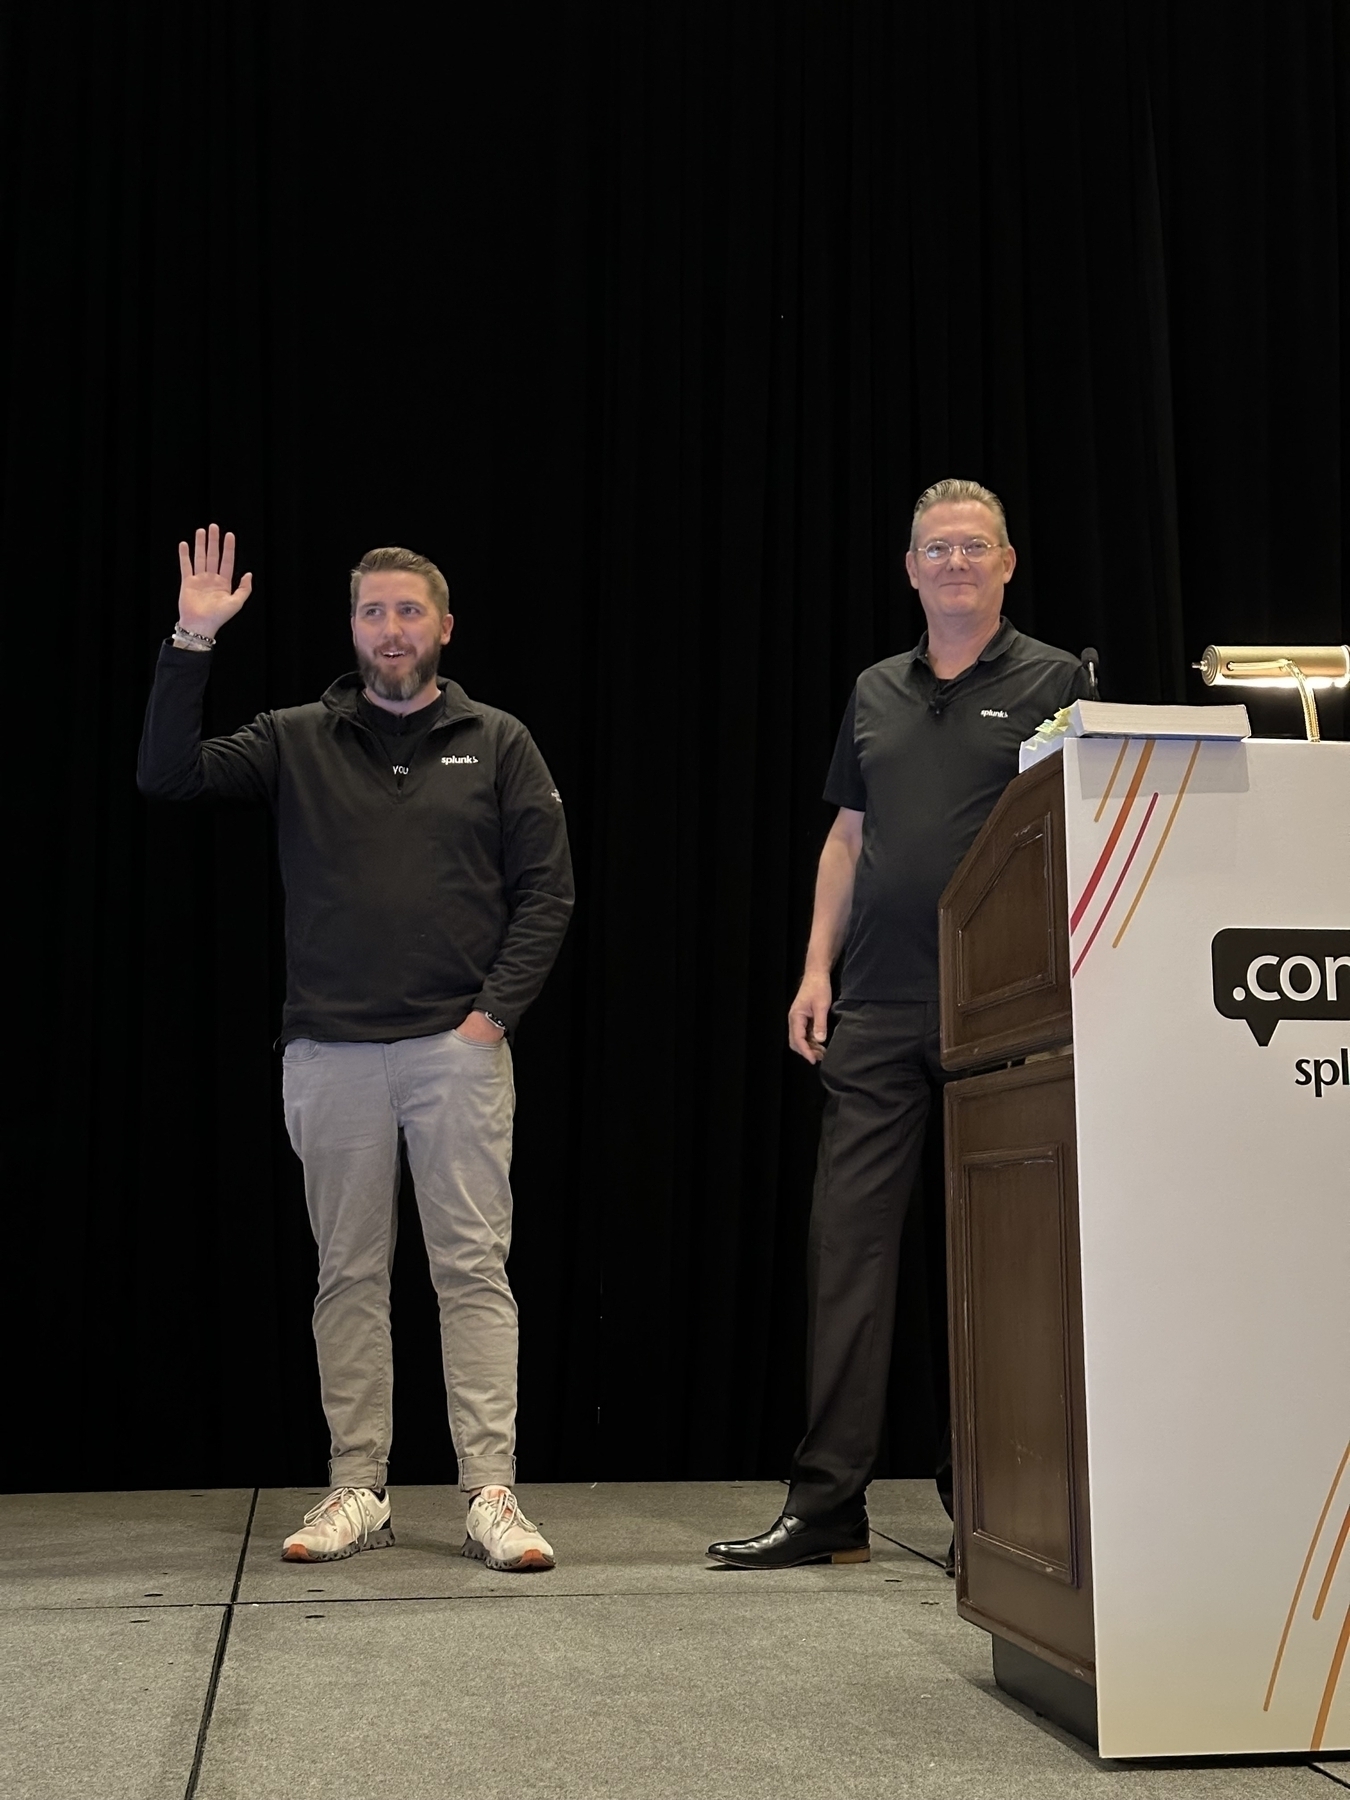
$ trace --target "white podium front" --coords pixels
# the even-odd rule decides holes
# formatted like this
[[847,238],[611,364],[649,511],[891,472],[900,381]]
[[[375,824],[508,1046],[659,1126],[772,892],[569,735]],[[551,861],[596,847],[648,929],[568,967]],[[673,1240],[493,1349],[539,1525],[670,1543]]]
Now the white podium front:
[[1350,1747],[1350,991],[1350,744],[1119,737],[1075,739],[1011,783],[949,885],[939,909],[946,1091],[958,1610],[991,1633],[999,1684],[1118,1757],[1328,1752]]
[[1350,744],[1083,739],[1066,742],[1063,767],[1076,1105],[1083,1328],[1099,1747],[1109,1757],[1328,1750],[1350,1747],[1350,1544]]

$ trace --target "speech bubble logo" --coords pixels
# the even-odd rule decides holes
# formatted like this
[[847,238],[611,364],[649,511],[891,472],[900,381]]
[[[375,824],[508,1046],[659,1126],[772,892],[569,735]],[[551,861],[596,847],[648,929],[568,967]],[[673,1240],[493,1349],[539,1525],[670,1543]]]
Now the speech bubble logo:
[[1223,929],[1214,936],[1211,947],[1214,1006],[1223,1017],[1245,1021],[1260,1047],[1268,1046],[1280,1021],[1350,1019],[1350,928]]

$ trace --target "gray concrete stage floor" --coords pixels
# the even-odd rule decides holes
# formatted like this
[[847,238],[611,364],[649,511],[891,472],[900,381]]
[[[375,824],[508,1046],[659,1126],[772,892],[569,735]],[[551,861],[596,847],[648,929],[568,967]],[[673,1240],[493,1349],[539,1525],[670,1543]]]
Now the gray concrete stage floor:
[[1110,1764],[1001,1694],[992,1684],[988,1638],[959,1620],[940,1565],[949,1531],[929,1483],[894,1481],[872,1487],[873,1562],[763,1576],[712,1568],[701,1553],[711,1538],[761,1529],[777,1512],[784,1490],[769,1482],[521,1487],[521,1501],[555,1541],[561,1566],[545,1575],[501,1577],[460,1556],[464,1502],[447,1488],[394,1488],[395,1548],[327,1565],[283,1565],[278,1545],[321,1489],[0,1497],[0,1795],[9,1800],[433,1800],[451,1796],[532,1800],[1052,1800],[1119,1795],[1121,1800],[1327,1800],[1350,1785],[1350,1763]]

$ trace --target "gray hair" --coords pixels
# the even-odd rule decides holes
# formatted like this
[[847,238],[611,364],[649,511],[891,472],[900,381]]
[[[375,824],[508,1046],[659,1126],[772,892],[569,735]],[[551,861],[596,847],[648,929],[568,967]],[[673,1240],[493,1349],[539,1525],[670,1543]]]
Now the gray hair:
[[370,550],[351,572],[350,596],[352,616],[354,617],[362,578],[369,573],[393,570],[417,574],[425,579],[432,599],[443,618],[449,613],[449,589],[445,578],[437,566],[424,556],[400,546],[390,546]]
[[919,497],[915,505],[911,526],[910,551],[916,550],[918,522],[926,511],[939,504],[959,502],[976,502],[988,508],[996,517],[1000,534],[1000,544],[1008,544],[1007,522],[1002,502],[992,490],[972,480],[957,478],[945,478],[929,486]]

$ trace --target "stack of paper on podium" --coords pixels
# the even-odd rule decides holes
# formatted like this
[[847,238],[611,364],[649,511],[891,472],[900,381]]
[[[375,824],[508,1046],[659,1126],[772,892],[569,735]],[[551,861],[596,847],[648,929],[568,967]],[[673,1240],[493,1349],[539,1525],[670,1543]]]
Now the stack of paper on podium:
[[1244,740],[1251,736],[1248,713],[1244,705],[1147,705],[1078,700],[1044,725],[1019,748],[1019,772],[1025,771],[1046,756],[1060,751],[1065,738],[1126,737]]

